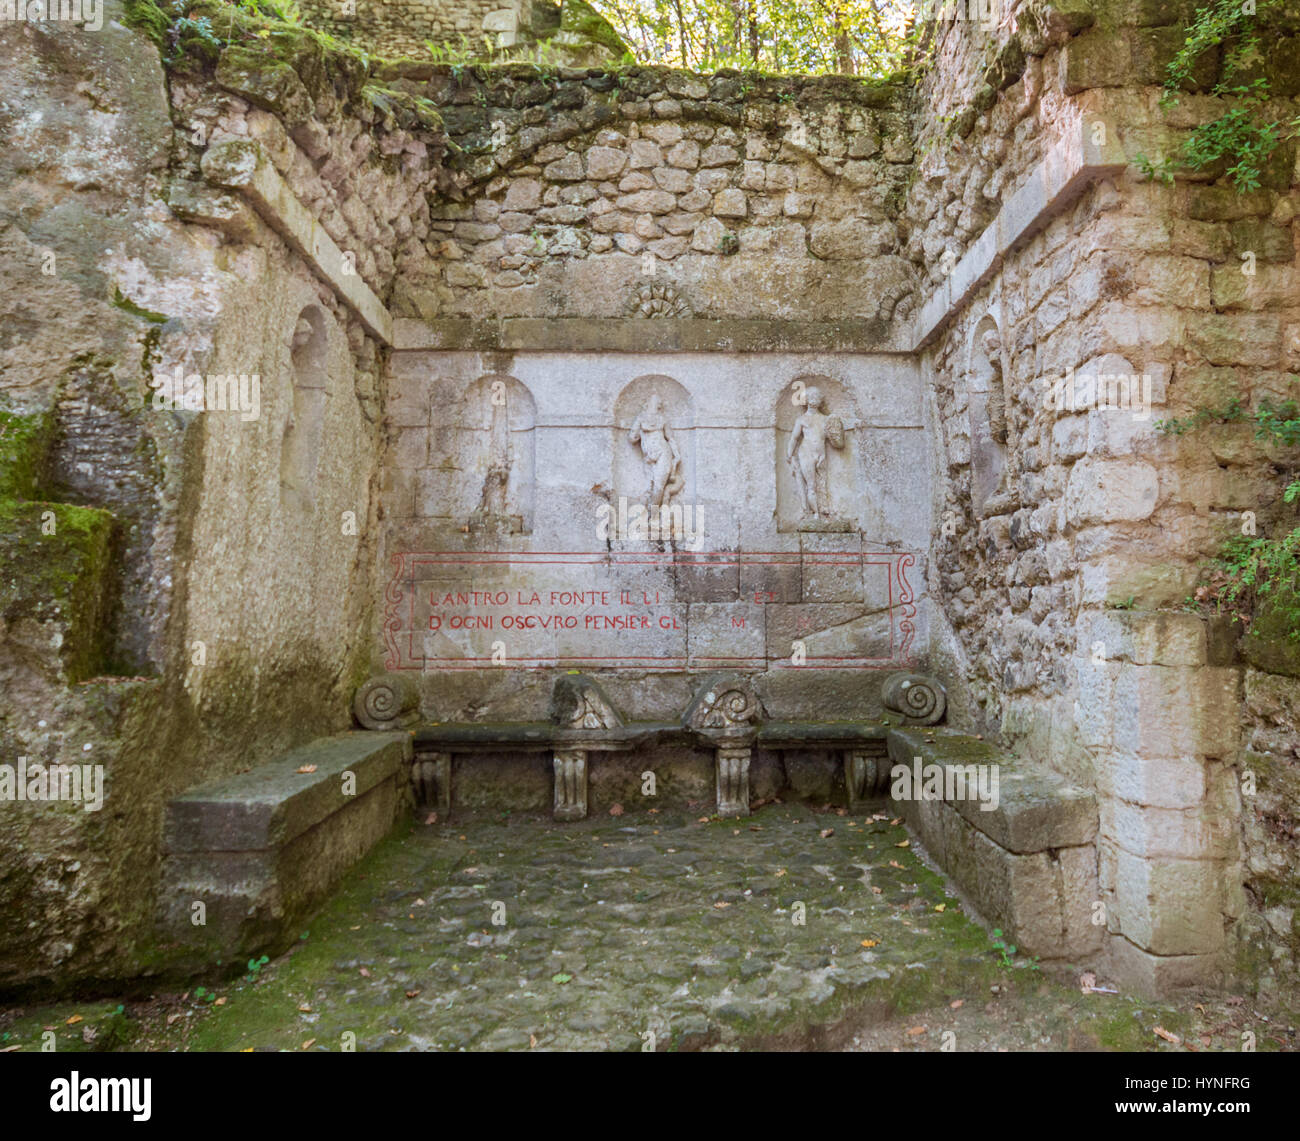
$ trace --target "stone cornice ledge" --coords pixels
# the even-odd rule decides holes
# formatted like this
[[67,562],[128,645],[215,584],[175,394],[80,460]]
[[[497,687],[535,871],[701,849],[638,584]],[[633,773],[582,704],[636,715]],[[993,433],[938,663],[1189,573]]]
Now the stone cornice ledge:
[[408,351],[605,352],[642,353],[699,352],[757,352],[910,354],[909,327],[872,319],[817,321],[759,319],[519,317],[499,319],[395,319],[395,349]]
[[387,345],[393,345],[393,318],[386,307],[348,263],[339,247],[312,214],[299,200],[274,167],[259,144],[249,140],[231,140],[214,144],[204,153],[201,166],[205,177],[212,184],[241,192],[267,224],[289,243],[357,316],[369,331]]
[[1091,182],[1121,173],[1129,165],[1112,116],[1085,108],[1073,133],[1054,145],[1021,188],[1004,203],[996,218],[970,247],[938,289],[922,307],[913,326],[912,348],[916,352],[928,346],[971,298],[1000,268],[1007,254],[1027,242],[1076,199]]

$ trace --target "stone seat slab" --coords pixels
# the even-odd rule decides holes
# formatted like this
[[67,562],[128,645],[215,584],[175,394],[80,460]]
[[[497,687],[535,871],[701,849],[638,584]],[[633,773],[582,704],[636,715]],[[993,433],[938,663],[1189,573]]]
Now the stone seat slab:
[[1074,785],[1057,774],[1025,760],[1006,753],[991,744],[952,730],[935,727],[924,729],[889,729],[887,737],[891,764],[912,766],[918,756],[924,765],[954,766],[996,765],[999,779],[997,808],[987,812],[978,800],[969,798],[945,801],[968,823],[1003,848],[1018,855],[1092,844],[1098,832],[1098,810],[1095,795]]
[[[315,741],[245,773],[192,789],[172,799],[167,806],[165,835],[168,852],[253,851],[279,848],[354,802],[381,783],[395,778],[412,754],[411,739],[407,732],[353,732]],[[355,787],[350,796],[344,792],[342,776],[348,771],[355,775]],[[306,766],[316,766],[309,774],[298,771]]]

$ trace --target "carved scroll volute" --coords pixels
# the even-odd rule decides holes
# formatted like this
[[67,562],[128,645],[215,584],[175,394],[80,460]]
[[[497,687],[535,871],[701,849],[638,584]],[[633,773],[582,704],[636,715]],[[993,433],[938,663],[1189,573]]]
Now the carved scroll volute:
[[895,674],[888,678],[882,688],[882,701],[886,709],[902,714],[911,725],[934,725],[940,723],[946,714],[947,696],[943,685],[934,678],[917,674]]
[[388,675],[370,679],[357,689],[353,702],[354,719],[364,728],[371,730],[389,730],[406,727],[418,719],[419,694],[415,686],[408,678],[395,675]]
[[684,722],[690,728],[710,735],[745,736],[752,735],[765,713],[756,691],[746,678],[733,676],[716,676],[705,681],[684,715]]

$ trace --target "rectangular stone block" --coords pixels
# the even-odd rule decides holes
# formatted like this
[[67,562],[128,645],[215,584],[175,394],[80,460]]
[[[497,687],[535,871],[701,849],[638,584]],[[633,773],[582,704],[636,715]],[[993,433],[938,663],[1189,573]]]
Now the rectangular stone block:
[[1221,961],[1213,954],[1163,956],[1154,954],[1135,945],[1121,935],[1112,935],[1106,941],[1112,972],[1120,986],[1132,992],[1155,995],[1165,994],[1185,987],[1215,985],[1222,979]]
[[[394,779],[411,756],[411,740],[406,733],[351,732],[313,742],[257,769],[186,792],[170,801],[166,809],[165,841],[168,852],[242,851],[267,850],[280,847],[335,814],[379,783]],[[308,774],[298,769],[315,766]],[[344,774],[351,774],[353,779],[345,783]]]
[[1045,852],[1022,856],[1004,850],[952,811],[944,815],[944,846],[948,874],[974,900],[982,915],[1004,929],[1025,954],[1051,958],[1067,955],[1061,899],[1054,862]]
[[[926,765],[965,769],[965,798],[949,800],[950,808],[994,842],[1012,853],[1032,853],[1092,843],[1097,831],[1097,807],[1093,795],[1068,783],[1055,773],[1002,753],[990,744],[944,729],[935,728],[923,731],[895,729],[888,735],[891,763],[915,769],[915,758],[921,758],[923,775]],[[971,796],[973,767],[984,766],[997,773],[997,805],[986,812],[987,803]],[[955,778],[951,783],[955,792],[963,791],[963,781]],[[944,793],[948,791],[949,780],[944,780]]]
[[1114,747],[1133,753],[1166,757],[1199,753],[1214,756],[1228,756],[1238,747],[1240,735],[1238,672],[1230,668],[1142,666],[1121,666],[1115,685]]
[[1217,953],[1223,944],[1223,918],[1220,911],[1221,867],[1218,862],[1206,860],[1185,860],[1141,857],[1115,847],[1115,919],[1120,933],[1145,951],[1157,955],[1204,955]]

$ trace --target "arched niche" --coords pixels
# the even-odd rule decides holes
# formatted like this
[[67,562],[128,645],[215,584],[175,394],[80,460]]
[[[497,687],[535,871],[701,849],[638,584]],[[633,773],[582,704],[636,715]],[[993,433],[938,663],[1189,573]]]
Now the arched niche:
[[611,463],[611,486],[616,504],[619,497],[645,505],[648,510],[658,506],[683,507],[695,504],[696,445],[694,405],[685,386],[667,375],[651,374],[634,379],[622,389],[615,402]]
[[448,461],[462,470],[468,520],[471,530],[483,529],[509,533],[529,533],[533,528],[536,464],[536,403],[528,387],[512,376],[488,373],[469,384],[461,398],[456,421],[460,429],[459,457],[433,457],[435,466]]
[[863,512],[861,477],[861,423],[853,395],[837,380],[826,375],[807,374],[794,378],[779,394],[775,411],[775,474],[778,527],[779,531],[848,531],[858,529]]
[[322,447],[329,380],[327,368],[328,338],[325,314],[317,305],[303,308],[296,321],[290,350],[292,396],[284,426],[281,445],[280,472],[281,502],[288,509],[309,512],[314,510],[318,472]]
[[967,410],[971,460],[971,493],[972,509],[976,517],[982,517],[1003,488],[1008,436],[1006,395],[1004,381],[1004,360],[1000,331],[994,317],[986,314],[975,326],[968,348],[967,378],[968,390]]

